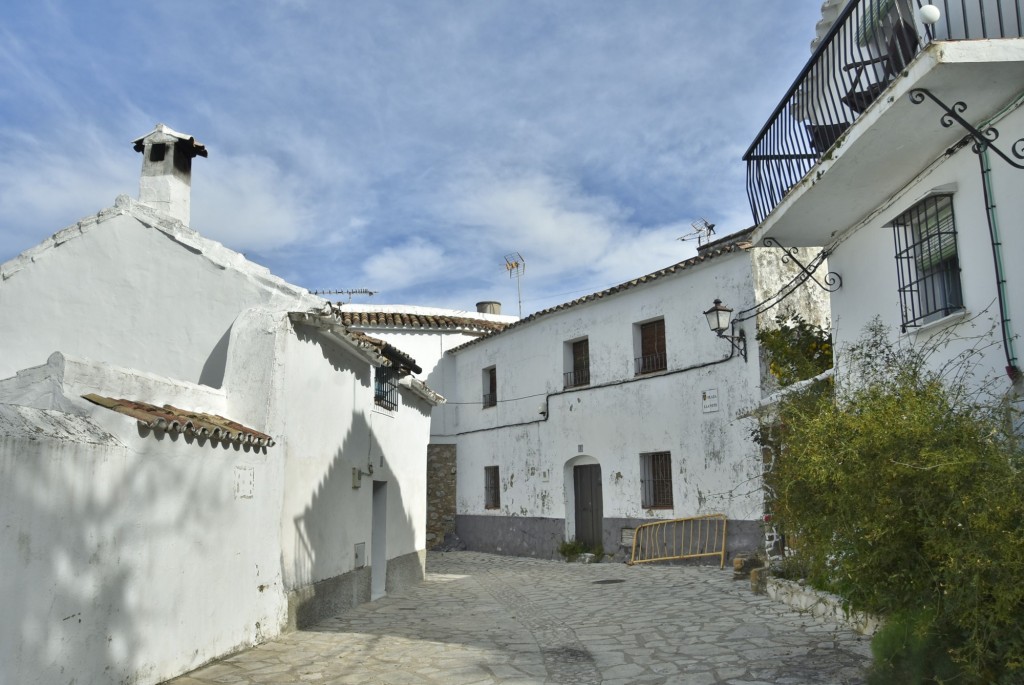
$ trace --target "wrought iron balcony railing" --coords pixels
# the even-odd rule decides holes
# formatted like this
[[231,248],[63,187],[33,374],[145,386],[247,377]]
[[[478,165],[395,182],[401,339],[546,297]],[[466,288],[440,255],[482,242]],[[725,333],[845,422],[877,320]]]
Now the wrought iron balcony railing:
[[495,393],[484,393],[482,396],[482,407],[487,408],[496,406],[497,400]]
[[635,358],[635,373],[638,375],[666,370],[667,368],[667,355],[664,353],[656,353]]
[[[760,223],[817,162],[925,46],[934,40],[956,40],[1024,37],[1021,0],[849,0],[743,157],[747,164],[747,188],[754,221]],[[941,14],[935,24],[924,24],[920,17],[920,6],[934,4]]]
[[590,384],[590,375],[589,368],[584,368],[564,373],[564,388],[569,388],[588,385]]

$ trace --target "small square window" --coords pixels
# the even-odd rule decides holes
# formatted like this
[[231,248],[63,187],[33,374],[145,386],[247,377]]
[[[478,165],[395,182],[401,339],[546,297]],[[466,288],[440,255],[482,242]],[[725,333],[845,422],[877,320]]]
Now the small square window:
[[374,397],[375,405],[389,411],[395,411],[398,407],[398,387],[399,375],[396,368],[389,366],[377,366],[375,370]]
[[916,204],[894,220],[891,225],[894,232],[903,331],[920,326],[963,309],[959,263],[956,240],[956,229],[951,195],[933,195]]
[[671,462],[670,453],[664,452],[644,453],[640,455],[641,465],[642,507],[649,509],[671,509],[673,504]]
[[499,466],[488,466],[484,468],[485,474],[485,509],[496,509],[500,508],[500,487]]

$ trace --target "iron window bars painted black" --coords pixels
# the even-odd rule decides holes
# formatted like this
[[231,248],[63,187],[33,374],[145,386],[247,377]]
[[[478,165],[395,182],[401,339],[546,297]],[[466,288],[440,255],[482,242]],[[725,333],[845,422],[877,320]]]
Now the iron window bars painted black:
[[483,469],[485,470],[484,479],[485,509],[496,509],[500,508],[500,487],[499,466],[487,466]]
[[963,309],[960,275],[952,195],[932,195],[914,205],[891,222],[894,234],[903,330],[920,326]]
[[399,374],[398,369],[391,366],[379,366],[375,368],[374,399],[375,405],[390,411],[395,411],[398,407],[398,390]]
[[640,454],[641,464],[642,507],[647,509],[662,508],[672,509],[673,505],[671,461],[670,452],[663,452],[644,453]]

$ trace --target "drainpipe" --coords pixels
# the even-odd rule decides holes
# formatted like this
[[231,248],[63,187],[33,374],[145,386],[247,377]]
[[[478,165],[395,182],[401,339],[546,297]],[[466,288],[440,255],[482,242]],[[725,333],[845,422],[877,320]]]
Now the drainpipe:
[[1000,327],[1006,360],[1006,373],[1014,383],[1022,377],[1013,346],[1013,337],[1007,309],[1006,281],[1002,263],[1002,247],[999,234],[995,202],[992,187],[988,150],[983,148],[978,156],[981,169],[982,185],[993,256],[997,295],[1000,317]]

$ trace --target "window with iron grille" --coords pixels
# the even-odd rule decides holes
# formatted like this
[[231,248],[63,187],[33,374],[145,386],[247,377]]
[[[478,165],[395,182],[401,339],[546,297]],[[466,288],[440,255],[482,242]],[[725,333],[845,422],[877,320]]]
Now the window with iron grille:
[[671,464],[670,452],[662,452],[644,453],[640,454],[641,464],[642,506],[649,509],[658,508],[672,509],[673,505]]
[[484,468],[485,472],[485,509],[495,509],[500,508],[500,489],[499,466],[488,466]]
[[664,319],[659,319],[638,325],[639,355],[635,360],[635,374],[642,374],[665,370],[667,366]]
[[588,338],[568,343],[568,361],[571,366],[571,370],[564,373],[564,387],[568,388],[589,385],[590,381],[589,362],[589,343]]
[[396,410],[398,406],[398,388],[399,374],[396,368],[389,366],[379,366],[375,368],[374,401],[377,406],[392,411]]
[[496,406],[497,396],[496,367],[492,366],[483,370],[483,385],[482,406],[485,408]]
[[895,242],[903,330],[917,327],[962,309],[963,305],[952,195],[935,195],[926,198],[903,213],[892,222]]

